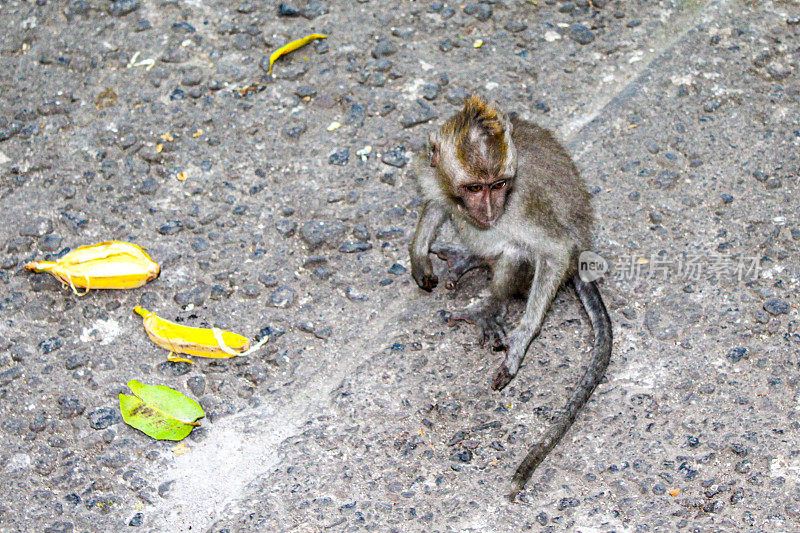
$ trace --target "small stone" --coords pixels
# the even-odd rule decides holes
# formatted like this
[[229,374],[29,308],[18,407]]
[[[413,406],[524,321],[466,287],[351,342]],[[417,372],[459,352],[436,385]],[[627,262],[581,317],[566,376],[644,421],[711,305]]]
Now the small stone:
[[736,363],[740,361],[744,357],[745,357],[747,353],[747,349],[743,347],[735,347],[728,352],[726,356],[732,363]]
[[283,286],[271,292],[268,302],[269,307],[284,308],[289,308],[293,303],[295,298],[295,294],[292,288],[288,286]]
[[775,177],[771,177],[766,180],[765,185],[766,189],[771,190],[778,189],[782,187],[782,180],[779,178]]
[[559,511],[562,511],[568,508],[572,508],[576,507],[580,505],[580,500],[573,498],[561,498],[558,507]]
[[78,398],[67,396],[61,396],[57,401],[60,411],[61,418],[70,419],[82,414],[85,411],[85,407],[83,406]]
[[337,165],[339,166],[346,165],[349,159],[349,149],[345,148],[340,148],[342,149],[338,149],[329,156],[329,163],[333,165]]
[[257,284],[252,283],[242,286],[242,292],[245,297],[250,298],[257,298],[260,294],[260,288]]
[[208,287],[205,283],[197,283],[190,289],[176,293],[173,298],[176,303],[182,307],[185,307],[191,303],[197,307],[202,306],[205,301]]
[[407,272],[407,268],[402,265],[395,263],[389,268],[388,273],[395,275],[401,275],[406,273]]
[[327,2],[312,0],[307,2],[306,6],[302,9],[301,14],[305,19],[312,20],[319,16],[327,14],[329,10]]
[[30,421],[28,426],[29,430],[35,433],[39,433],[45,430],[47,426],[47,420],[45,412],[40,412]]
[[402,146],[398,146],[381,154],[381,161],[386,164],[398,168],[403,168],[408,163],[408,159],[405,154],[405,148]]
[[301,14],[300,10],[293,6],[289,4],[285,3],[281,3],[278,7],[278,15],[286,17],[297,17]]
[[178,233],[183,230],[183,224],[179,221],[173,220],[166,223],[158,228],[158,232],[163,235],[174,235]]
[[177,48],[173,47],[167,49],[165,53],[161,56],[160,60],[165,63],[183,63],[189,59],[189,52],[182,48]]
[[721,100],[717,99],[713,99],[708,101],[703,104],[703,110],[707,113],[711,113],[717,110],[722,104]]
[[16,366],[0,372],[0,387],[5,386],[12,382],[14,380],[22,376],[23,372],[21,366]]
[[452,105],[457,106],[463,105],[464,100],[468,98],[470,94],[466,89],[460,88],[451,88],[445,95],[445,100]]
[[386,57],[393,55],[397,52],[397,48],[392,41],[387,38],[381,38],[371,52],[372,57],[376,59]]
[[365,301],[369,298],[363,293],[351,286],[347,286],[345,289],[345,294],[348,299],[352,301],[357,302]]
[[465,6],[463,10],[465,14],[473,16],[480,21],[486,21],[492,17],[493,12],[492,7],[484,3],[478,3],[476,4],[470,4]]
[[129,528],[130,527],[138,527],[142,525],[144,517],[143,513],[139,512],[137,512],[131,519],[128,523]]
[[307,129],[307,125],[303,122],[297,122],[295,123],[289,124],[283,127],[281,131],[283,135],[289,138],[296,139],[300,137]]
[[201,69],[197,67],[192,67],[184,70],[180,83],[185,86],[197,86],[202,82],[203,78],[203,74]]
[[115,17],[119,17],[124,16],[138,9],[141,6],[137,0],[116,0],[111,3],[108,9],[110,15]]
[[30,222],[22,224],[18,233],[22,236],[35,237],[42,237],[53,232],[53,224],[49,219],[42,217],[38,217]]
[[149,177],[144,179],[137,189],[138,192],[143,195],[153,195],[158,191],[159,187],[159,183],[155,178]]
[[276,276],[271,274],[261,273],[258,277],[258,281],[262,283],[265,287],[273,287],[278,285],[278,280]]
[[508,31],[513,33],[517,33],[525,30],[528,26],[522,22],[516,19],[512,19],[507,21],[503,28]]
[[159,484],[157,491],[160,497],[163,498],[167,497],[168,494],[174,485],[175,483],[174,479],[169,481],[166,481]]
[[570,28],[568,35],[572,40],[582,45],[586,45],[594,41],[595,37],[593,33],[589,28],[584,25],[579,23],[574,23]]
[[366,111],[364,107],[358,104],[351,104],[351,105],[347,112],[343,117],[343,121],[345,124],[352,125],[356,127],[363,127],[366,115]]
[[85,365],[89,360],[88,356],[84,353],[79,353],[68,356],[65,362],[65,368],[68,370],[73,370],[80,367]]
[[330,269],[326,267],[321,266],[313,269],[312,274],[317,278],[323,281],[330,279],[333,276],[334,272]]
[[57,337],[52,337],[39,343],[39,347],[43,354],[47,354],[59,349],[63,346],[61,339]]
[[421,88],[421,93],[424,99],[430,101],[435,100],[438,96],[441,89],[441,85],[434,83],[425,83]]
[[194,366],[188,363],[168,361],[164,361],[156,366],[156,371],[160,374],[171,377],[176,377],[184,375],[190,372]]
[[187,381],[187,386],[192,393],[197,397],[201,397],[204,393],[206,384],[205,377],[201,376],[192,376]]
[[195,252],[200,253],[206,251],[210,248],[210,244],[208,240],[202,237],[198,237],[191,242],[191,247]]
[[74,529],[74,524],[70,522],[62,521],[56,521],[51,524],[43,529],[43,533],[73,533]]
[[185,21],[179,21],[181,22],[176,22],[172,24],[171,28],[173,32],[180,34],[186,35],[191,34],[196,32],[196,29],[192,25]]
[[363,252],[369,250],[373,247],[371,243],[367,242],[346,242],[339,247],[339,251],[343,253],[352,253]]
[[790,304],[783,300],[776,298],[769,298],[763,305],[764,310],[774,316],[784,314],[788,314],[791,308]]
[[312,252],[323,245],[332,246],[344,236],[345,232],[345,228],[343,224],[339,222],[331,222],[325,221],[314,220],[304,223],[301,227],[299,233],[300,237],[308,246]]
[[52,234],[46,236],[39,241],[39,250],[47,252],[54,252],[60,249],[63,239],[61,236]]
[[675,171],[669,170],[663,170],[655,177],[653,181],[656,187],[660,189],[669,189],[675,186],[677,182],[679,177],[679,173]]
[[416,125],[428,122],[438,117],[430,106],[423,99],[417,99],[416,104],[409,112],[400,119],[401,125],[405,128],[409,128]]
[[316,96],[317,92],[312,86],[306,85],[299,85],[295,90],[295,95],[301,98],[307,98]]
[[112,425],[119,423],[122,419],[122,418],[118,410],[110,408],[101,408],[94,410],[87,414],[91,427],[96,430],[105,429]]
[[279,220],[276,224],[276,230],[282,237],[287,238],[291,237],[295,234],[297,226],[296,222],[292,220]]
[[451,460],[458,462],[465,463],[470,463],[473,458],[473,453],[470,449],[466,449],[456,452],[451,456]]
[[724,193],[720,195],[720,197],[724,204],[728,204],[732,203],[734,198],[730,195]]

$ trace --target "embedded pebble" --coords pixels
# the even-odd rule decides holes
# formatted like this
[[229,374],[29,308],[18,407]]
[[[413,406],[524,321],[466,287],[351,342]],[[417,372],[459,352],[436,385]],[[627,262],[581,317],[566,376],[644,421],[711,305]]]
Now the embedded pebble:
[[105,429],[112,425],[119,423],[122,419],[120,412],[116,409],[108,408],[101,408],[90,411],[87,415],[91,427],[96,430]]
[[291,287],[284,285],[273,291],[270,295],[267,303],[270,307],[283,308],[288,308],[293,304],[295,297],[294,291]]
[[324,245],[332,246],[338,242],[345,234],[345,228],[342,223],[334,221],[334,222],[318,220],[314,220],[304,223],[300,228],[299,233],[300,237],[308,246],[310,251],[313,251]]
[[587,45],[595,40],[595,35],[589,28],[584,25],[579,23],[575,23],[570,28],[568,34],[569,38],[581,45]]
[[381,161],[386,164],[398,168],[403,168],[408,163],[408,159],[405,154],[405,150],[403,146],[398,146],[381,154]]
[[774,316],[777,316],[783,314],[788,314],[791,308],[790,304],[787,302],[778,298],[770,298],[763,304],[763,308],[769,313]]

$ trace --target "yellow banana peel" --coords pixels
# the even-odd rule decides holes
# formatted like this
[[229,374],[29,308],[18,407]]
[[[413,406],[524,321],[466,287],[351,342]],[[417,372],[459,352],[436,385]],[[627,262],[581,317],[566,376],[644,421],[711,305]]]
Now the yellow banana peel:
[[196,356],[214,358],[227,358],[236,356],[247,355],[258,349],[267,341],[268,337],[264,337],[257,345],[250,349],[248,339],[241,335],[216,328],[202,328],[185,326],[168,321],[137,305],[133,311],[143,317],[143,327],[153,342],[173,353],[182,353]]
[[90,289],[126,289],[139,287],[159,276],[160,266],[152,260],[142,248],[134,244],[118,241],[109,241],[97,244],[79,247],[55,261],[36,261],[24,265],[24,269],[35,272],[48,272],[67,285],[78,295],[76,288],[85,288],[87,293]]
[[321,34],[311,34],[301,38],[290,42],[282,46],[270,55],[268,74],[269,76],[271,73],[273,64],[280,57],[298,49],[313,41],[320,39],[326,39],[328,36]]

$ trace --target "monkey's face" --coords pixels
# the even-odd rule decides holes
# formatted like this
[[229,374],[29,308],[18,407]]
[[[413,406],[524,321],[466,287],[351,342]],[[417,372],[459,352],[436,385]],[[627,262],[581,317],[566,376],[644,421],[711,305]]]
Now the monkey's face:
[[458,192],[461,202],[456,205],[468,214],[471,222],[480,229],[489,229],[492,225],[504,212],[510,180],[506,179],[500,179],[489,182],[483,181],[470,182],[460,186]]
[[460,149],[456,143],[443,141],[437,136],[432,136],[430,146],[430,163],[436,170],[438,181],[444,195],[467,222],[482,230],[489,229],[503,214],[516,170],[516,164],[506,164],[505,158],[499,162],[497,157],[493,157],[484,140],[480,138],[469,145],[469,150]]

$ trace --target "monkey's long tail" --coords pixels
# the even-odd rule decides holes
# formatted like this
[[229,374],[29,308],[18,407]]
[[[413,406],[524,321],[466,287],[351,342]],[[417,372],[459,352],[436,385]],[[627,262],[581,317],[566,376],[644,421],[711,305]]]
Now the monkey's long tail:
[[522,490],[534,471],[547,455],[558,443],[571,426],[580,410],[587,401],[603,377],[610,360],[612,345],[612,331],[610,318],[595,282],[585,283],[576,273],[572,280],[576,291],[589,317],[594,334],[594,338],[591,362],[578,385],[555,424],[551,426],[540,441],[531,446],[526,456],[517,469],[512,479],[512,489],[508,499],[514,501],[518,493]]

